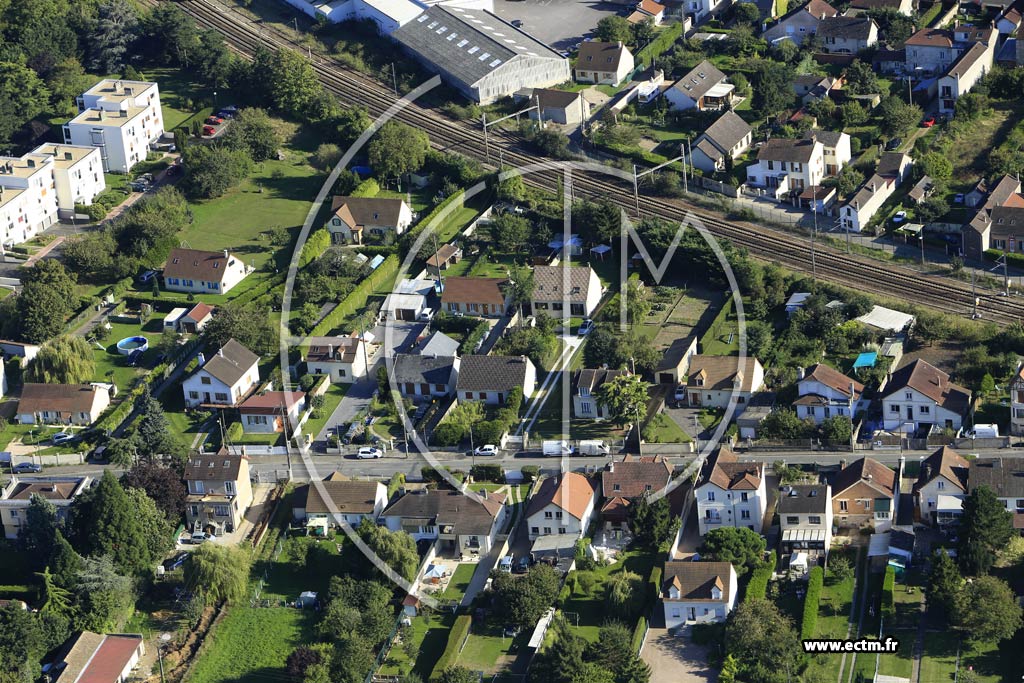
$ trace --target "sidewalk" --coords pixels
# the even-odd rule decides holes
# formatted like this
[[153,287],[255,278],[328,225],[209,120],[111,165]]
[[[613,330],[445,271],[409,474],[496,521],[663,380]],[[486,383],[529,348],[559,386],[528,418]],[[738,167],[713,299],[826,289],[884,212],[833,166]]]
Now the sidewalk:
[[33,266],[38,261],[47,256],[50,252],[63,243],[66,238],[63,236],[59,236],[54,240],[27,259],[23,265],[24,269]]

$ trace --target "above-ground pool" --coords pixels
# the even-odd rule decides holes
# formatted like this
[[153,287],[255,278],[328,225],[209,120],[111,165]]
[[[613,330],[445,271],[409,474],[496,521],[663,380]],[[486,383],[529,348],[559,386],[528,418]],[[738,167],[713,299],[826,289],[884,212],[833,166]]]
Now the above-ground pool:
[[116,345],[118,352],[122,355],[128,356],[136,350],[144,352],[148,349],[148,339],[143,336],[132,336],[120,340]]

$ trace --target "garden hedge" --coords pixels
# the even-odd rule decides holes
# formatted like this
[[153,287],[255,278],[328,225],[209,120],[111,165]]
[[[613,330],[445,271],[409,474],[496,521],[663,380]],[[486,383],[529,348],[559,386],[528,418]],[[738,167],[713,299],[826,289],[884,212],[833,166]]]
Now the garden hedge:
[[887,619],[891,619],[895,614],[894,598],[895,578],[896,580],[895,569],[891,566],[887,566],[882,584],[881,605],[881,615]]
[[744,598],[744,602],[750,601],[756,599],[764,599],[766,596],[767,587],[777,565],[777,555],[775,551],[772,551],[766,564],[753,571],[747,586]]
[[456,665],[464,643],[469,635],[472,618],[468,615],[459,615],[456,619],[449,633],[447,644],[431,673],[429,680],[433,682],[439,681],[443,672],[447,669]]
[[504,483],[504,475],[501,465],[495,464],[479,464],[471,467],[470,474],[475,481],[491,482],[498,483]]
[[805,599],[801,627],[801,639],[808,639],[813,638],[815,634],[820,602],[824,579],[824,572],[821,567],[816,566],[811,569]]
[[639,654],[647,628],[647,620],[644,616],[640,616],[638,619],[633,632],[632,641],[633,653]]
[[653,40],[636,53],[634,62],[638,65],[647,64],[654,58],[659,56],[671,48],[678,39],[682,36],[683,26],[682,22],[677,22],[662,29]]
[[368,178],[360,183],[350,194],[351,197],[368,198],[376,197],[380,191],[379,183],[374,178]]
[[325,228],[320,228],[309,235],[301,250],[298,265],[300,269],[304,267],[321,256],[331,245],[331,233]]
[[662,579],[663,571],[660,566],[653,567],[648,581],[650,593],[650,600],[655,602],[659,599],[662,585]]
[[400,264],[398,257],[393,255],[386,258],[382,264],[362,281],[319,323],[314,327],[309,336],[325,336],[341,324],[349,316],[366,308],[366,302],[370,295],[386,282],[392,282],[399,268]]

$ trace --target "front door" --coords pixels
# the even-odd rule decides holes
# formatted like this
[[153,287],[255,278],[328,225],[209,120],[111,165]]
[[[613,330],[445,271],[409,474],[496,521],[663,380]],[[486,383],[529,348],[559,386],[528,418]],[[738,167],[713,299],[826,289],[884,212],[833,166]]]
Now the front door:
[[907,420],[913,420],[913,407],[908,405],[907,410]]
[[700,392],[692,392],[690,395],[690,405],[695,406],[701,406],[700,396]]
[[692,621],[696,621],[696,608],[690,606],[689,611],[689,620]]
[[208,404],[211,403],[211,397],[209,392],[203,392],[204,402]]

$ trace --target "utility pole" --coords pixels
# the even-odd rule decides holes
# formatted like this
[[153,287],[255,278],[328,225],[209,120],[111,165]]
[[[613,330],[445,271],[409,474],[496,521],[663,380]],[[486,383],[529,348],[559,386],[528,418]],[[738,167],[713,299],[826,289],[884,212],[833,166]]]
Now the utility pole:
[[812,185],[812,203],[813,225],[811,237],[811,253],[812,275],[812,281],[816,281],[816,261],[815,244],[817,229],[817,215],[816,186]]
[[486,163],[490,165],[489,146],[488,136],[487,132],[488,126],[485,112],[481,113],[482,121],[482,125],[484,134],[485,150],[485,155]]
[[396,74],[395,63],[391,62],[391,67],[394,92],[397,99],[398,95],[397,80]]
[[922,266],[925,265],[925,249],[923,239],[923,225],[918,237],[920,245],[921,251],[921,260]]
[[972,319],[978,319],[979,316],[978,311],[978,298],[976,294],[975,281],[976,275],[976,271],[972,266],[971,273],[972,299],[973,307],[973,312]]
[[635,212],[638,220],[640,217],[640,208],[638,190],[638,183],[637,168],[636,164],[633,164],[633,184],[634,188],[635,208]]

